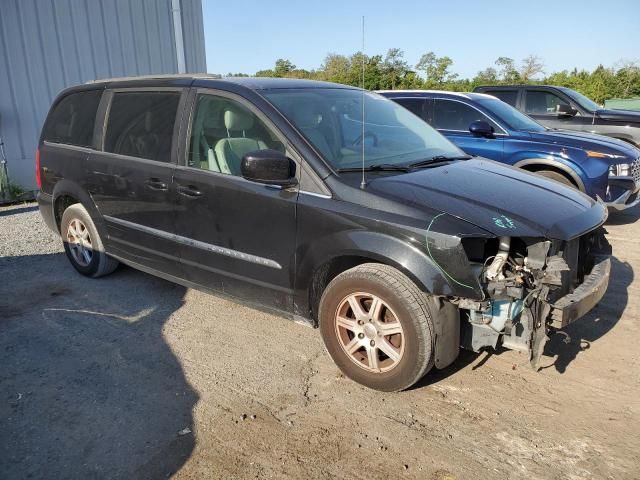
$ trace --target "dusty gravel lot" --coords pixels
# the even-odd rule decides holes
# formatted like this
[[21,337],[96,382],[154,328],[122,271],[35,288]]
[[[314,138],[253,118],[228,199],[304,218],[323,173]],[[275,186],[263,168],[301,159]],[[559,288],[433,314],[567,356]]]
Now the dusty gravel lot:
[[634,278],[640,262],[640,209],[614,219],[608,227],[615,254],[610,290],[597,309],[567,330],[571,341],[557,335],[547,344],[541,372],[532,372],[523,356],[513,352],[472,354],[463,352],[453,367],[427,375],[417,388],[398,394],[382,394],[365,389],[340,376],[324,350],[317,331],[216,297],[184,288],[125,267],[99,281],[82,278],[66,262],[59,239],[46,229],[33,203],[0,209],[0,478],[268,478],[573,479],[640,479],[640,331],[640,282]]

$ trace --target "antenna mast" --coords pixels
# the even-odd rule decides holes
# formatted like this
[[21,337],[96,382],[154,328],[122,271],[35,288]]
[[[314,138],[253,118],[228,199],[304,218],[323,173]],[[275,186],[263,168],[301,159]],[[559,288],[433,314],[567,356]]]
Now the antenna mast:
[[362,132],[361,136],[362,152],[362,178],[360,186],[361,190],[362,189],[366,188],[367,183],[365,177],[365,92],[364,88],[365,72],[365,18],[366,17],[362,16],[362,53],[361,57],[362,61],[361,91],[362,99]]

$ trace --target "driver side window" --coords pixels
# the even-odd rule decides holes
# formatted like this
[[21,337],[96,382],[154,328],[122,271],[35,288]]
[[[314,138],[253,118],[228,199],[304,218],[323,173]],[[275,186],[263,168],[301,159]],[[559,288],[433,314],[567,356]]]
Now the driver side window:
[[241,162],[243,157],[250,152],[268,149],[272,149],[285,152],[284,146],[270,128],[254,113],[239,102],[225,97],[208,94],[198,94],[195,111],[192,122],[188,158],[188,166],[201,169],[230,175],[241,176]]

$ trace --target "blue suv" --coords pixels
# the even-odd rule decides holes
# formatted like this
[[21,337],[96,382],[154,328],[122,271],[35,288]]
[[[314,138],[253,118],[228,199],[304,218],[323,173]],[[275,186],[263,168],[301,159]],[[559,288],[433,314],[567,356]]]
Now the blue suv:
[[407,91],[394,90],[378,92],[402,105],[426,121],[470,155],[480,156],[535,172],[579,189],[594,198],[600,198],[611,210],[624,210],[640,203],[640,149],[620,140],[593,134],[548,129],[501,100],[486,94],[415,90]]

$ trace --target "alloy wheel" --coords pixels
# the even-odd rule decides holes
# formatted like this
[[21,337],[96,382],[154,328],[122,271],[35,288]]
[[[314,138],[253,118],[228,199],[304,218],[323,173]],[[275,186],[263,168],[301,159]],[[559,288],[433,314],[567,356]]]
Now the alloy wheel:
[[340,302],[335,315],[335,329],[340,345],[349,358],[360,367],[368,371],[376,373],[386,372],[396,367],[402,358],[405,344],[402,326],[392,309],[381,299],[375,295],[363,292],[359,292],[348,295]]
[[72,257],[80,266],[86,267],[90,264],[93,257],[93,251],[91,239],[89,231],[84,223],[80,220],[76,218],[69,223],[67,230],[67,242],[69,246]]

